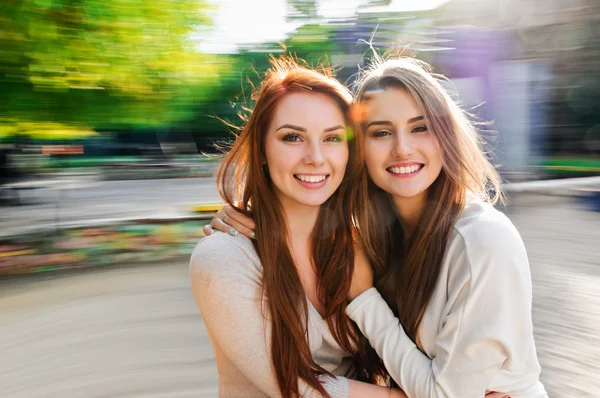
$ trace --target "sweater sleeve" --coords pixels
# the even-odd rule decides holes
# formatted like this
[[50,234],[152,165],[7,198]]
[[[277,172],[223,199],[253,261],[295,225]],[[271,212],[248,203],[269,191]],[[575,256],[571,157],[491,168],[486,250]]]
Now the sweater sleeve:
[[[190,263],[190,273],[193,293],[207,328],[226,357],[249,380],[268,397],[280,397],[281,395],[272,367],[270,356],[270,323],[261,309],[262,302],[259,291],[261,276],[260,271],[248,256],[237,246],[226,238],[219,238],[218,236],[206,238],[199,243],[193,252]],[[333,397],[347,398],[349,394],[348,380],[342,377],[332,377],[324,375],[320,378],[326,390]],[[320,397],[320,394],[303,381],[299,380],[300,395],[304,397]]]
[[444,262],[450,269],[448,281],[448,300],[435,342],[435,356],[432,360],[422,352],[407,335],[379,292],[374,288],[368,290],[354,300],[347,308],[347,313],[358,325],[384,362],[392,377],[410,398],[420,397],[483,397],[494,376],[506,361],[523,363],[512,363],[511,368],[525,367],[526,355],[533,347],[529,347],[532,334],[531,303],[531,286],[528,261],[522,240],[514,227],[496,223],[476,227],[465,236],[457,235],[449,244]]

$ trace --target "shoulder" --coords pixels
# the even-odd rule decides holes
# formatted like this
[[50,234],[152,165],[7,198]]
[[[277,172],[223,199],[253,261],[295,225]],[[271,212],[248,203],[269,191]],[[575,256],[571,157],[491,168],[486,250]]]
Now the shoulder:
[[192,253],[190,260],[190,271],[192,275],[203,276],[209,275],[214,276],[250,276],[260,274],[262,271],[258,257],[250,239],[242,235],[233,236],[217,231],[213,235],[205,237],[197,243]]
[[489,253],[500,254],[506,251],[524,251],[524,245],[520,235],[516,228],[506,215],[496,209],[490,204],[477,199],[470,199],[467,204],[461,215],[455,224],[453,238],[462,240],[466,250],[477,253],[484,251]]
[[512,273],[523,275],[530,272],[525,247],[520,235],[508,217],[496,209],[490,204],[471,197],[456,224],[447,251],[447,260],[451,266],[462,265],[464,271],[468,272],[474,277],[485,275],[494,275],[501,274],[506,275]]

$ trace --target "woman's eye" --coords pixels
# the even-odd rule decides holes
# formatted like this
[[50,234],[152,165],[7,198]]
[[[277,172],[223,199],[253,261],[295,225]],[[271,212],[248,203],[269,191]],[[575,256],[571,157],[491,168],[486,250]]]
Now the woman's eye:
[[380,130],[373,132],[371,135],[371,137],[382,137],[393,134],[390,131],[386,130]]
[[330,136],[325,139],[326,142],[340,142],[344,140],[342,136],[340,135],[332,135],[334,136]]
[[412,132],[416,132],[415,133],[428,131],[428,130],[427,126],[417,126],[419,127],[415,127],[412,131]]
[[282,139],[283,141],[292,142],[298,142],[302,139],[301,138],[298,134],[292,133],[287,133]]

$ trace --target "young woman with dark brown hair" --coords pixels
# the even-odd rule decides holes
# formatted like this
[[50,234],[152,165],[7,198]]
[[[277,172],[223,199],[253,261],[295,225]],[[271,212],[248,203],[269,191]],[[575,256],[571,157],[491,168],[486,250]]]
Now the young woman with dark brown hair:
[[256,239],[252,240],[231,230],[226,233],[216,233],[202,240],[193,251],[190,268],[193,290],[215,352],[219,378],[219,397],[404,397],[401,391],[348,379],[357,378],[373,381],[385,374],[377,362],[363,356],[365,341],[345,315],[345,310],[354,260],[353,244],[356,233],[353,222],[357,184],[363,171],[358,139],[349,140],[351,93],[324,70],[319,72],[300,66],[289,58],[274,60],[255,97],[255,106],[219,171],[218,189],[230,208],[250,216],[257,229]]
[[[508,218],[492,206],[500,197],[500,178],[486,155],[477,132],[466,113],[459,108],[425,64],[409,58],[376,60],[358,79],[357,104],[369,178],[363,184],[359,225],[365,255],[357,257],[347,313],[357,324],[380,356],[393,379],[409,397],[481,397],[488,390],[501,391],[513,397],[547,397],[545,390],[539,380],[540,368],[536,354],[531,313],[532,300],[531,277],[525,248],[519,234]],[[375,275],[373,286],[372,267]]]

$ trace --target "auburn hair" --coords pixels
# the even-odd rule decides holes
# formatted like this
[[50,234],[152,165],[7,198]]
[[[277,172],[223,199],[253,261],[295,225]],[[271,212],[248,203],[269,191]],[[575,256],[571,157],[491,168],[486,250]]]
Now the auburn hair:
[[217,175],[219,192],[226,202],[255,221],[256,239],[253,243],[262,264],[262,293],[264,301],[263,311],[267,311],[270,319],[270,338],[272,366],[283,397],[299,396],[298,380],[302,379],[324,396],[328,395],[317,376],[329,373],[313,361],[308,340],[308,310],[305,293],[289,247],[288,231],[282,208],[276,196],[273,184],[263,164],[265,156],[265,137],[277,105],[287,94],[301,92],[317,93],[328,96],[338,104],[346,116],[348,129],[349,158],[342,184],[322,206],[312,236],[312,255],[317,274],[317,295],[324,308],[324,317],[335,339],[343,349],[354,356],[355,365],[361,379],[370,381],[382,373],[380,361],[367,357],[365,339],[358,332],[356,326],[347,320],[345,312],[354,263],[353,245],[356,233],[354,224],[358,183],[364,174],[360,138],[352,135],[349,113],[352,100],[352,94],[333,77],[332,71],[328,68],[312,69],[285,55],[279,58],[271,58],[271,66],[260,85],[254,91],[252,98],[255,104],[236,139],[221,165]]
[[394,88],[404,90],[414,98],[425,116],[430,131],[436,136],[443,154],[443,166],[439,176],[428,189],[425,210],[413,232],[407,237],[395,213],[388,193],[376,186],[368,176],[363,177],[359,217],[360,233],[367,257],[374,269],[376,286],[399,319],[408,336],[420,347],[418,332],[425,311],[434,291],[441,269],[444,254],[454,226],[465,206],[468,191],[494,204],[500,197],[500,177],[486,156],[484,145],[468,113],[460,109],[440,83],[441,76],[433,74],[428,64],[411,58],[384,59],[376,58],[369,68],[362,72],[356,83],[358,108],[367,107],[370,98],[379,91]]

